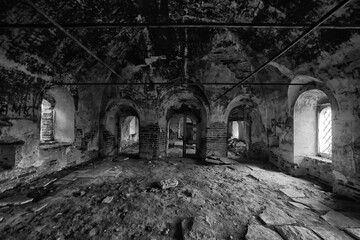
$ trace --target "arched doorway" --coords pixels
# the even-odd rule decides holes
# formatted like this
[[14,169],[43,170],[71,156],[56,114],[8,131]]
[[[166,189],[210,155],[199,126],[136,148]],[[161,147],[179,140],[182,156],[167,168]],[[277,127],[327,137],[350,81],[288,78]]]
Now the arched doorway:
[[103,151],[105,156],[123,155],[128,156],[139,156],[139,128],[140,120],[138,112],[134,107],[126,104],[116,104],[107,110],[102,124],[103,131]]
[[186,112],[180,114],[176,114],[171,117],[168,122],[168,136],[167,157],[198,157],[199,153],[200,135],[198,130],[199,126],[199,117],[192,113]]
[[228,119],[228,153],[228,157],[248,157],[248,154],[251,143],[251,130],[252,120],[250,114],[251,110],[243,105],[241,105],[232,109],[229,114]]
[[206,136],[206,111],[202,104],[197,99],[178,99],[173,105],[168,107],[166,113],[166,126],[167,130],[166,145],[166,157],[182,157],[197,158],[205,156],[205,150],[202,139]]

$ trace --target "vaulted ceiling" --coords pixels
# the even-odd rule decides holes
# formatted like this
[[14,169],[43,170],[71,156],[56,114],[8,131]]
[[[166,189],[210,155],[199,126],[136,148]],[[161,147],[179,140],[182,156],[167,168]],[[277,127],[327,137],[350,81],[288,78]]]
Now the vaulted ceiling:
[[[254,66],[258,66],[277,53],[303,32],[307,27],[285,27],[281,28],[267,27],[258,28],[242,27],[193,27],[197,24],[223,23],[240,24],[248,23],[255,25],[270,24],[277,25],[309,25],[315,22],[339,2],[334,0],[263,0],[234,1],[220,0],[197,1],[179,0],[101,0],[95,1],[75,0],[71,1],[59,0],[33,0],[34,4],[60,25],[78,24],[76,26],[66,28],[75,38],[116,71],[120,72],[128,64],[150,67],[154,75],[167,79],[173,79],[187,71],[191,78],[196,78],[196,69],[201,68],[210,59],[221,60],[221,56],[214,58],[214,54],[222,54],[226,63],[235,63],[233,69],[238,80],[248,74]],[[40,25],[50,23],[41,14],[24,1],[3,0],[0,4],[1,33],[0,38],[0,55],[4,55],[8,65],[17,64],[26,66],[27,71],[44,77],[70,73],[81,81],[96,72],[105,73],[106,69],[72,40],[56,28]],[[324,52],[331,53],[336,51],[360,30],[332,28],[319,28],[290,50],[280,61],[285,62],[288,68],[311,61]],[[339,26],[358,25],[360,21],[360,1],[353,0],[323,24]],[[165,26],[178,23],[191,25],[192,27],[144,27],[135,25],[157,24]],[[17,27],[11,24],[35,24],[31,26]],[[99,25],[111,25],[114,27],[99,27]],[[241,64],[243,70],[236,73]],[[184,70],[185,61],[189,66]],[[130,25],[122,27],[117,25]]]

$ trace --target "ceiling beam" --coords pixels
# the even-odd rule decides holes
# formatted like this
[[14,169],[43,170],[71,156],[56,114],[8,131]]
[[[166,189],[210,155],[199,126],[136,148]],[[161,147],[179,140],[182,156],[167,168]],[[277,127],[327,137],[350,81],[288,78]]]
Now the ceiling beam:
[[73,41],[90,55],[96,60],[100,63],[112,73],[121,79],[121,77],[115,70],[102,60],[98,57],[89,49],[84,45],[76,38],[65,29],[59,24],[49,16],[33,3],[29,0],[23,0],[27,3],[32,7],[39,13],[48,20],[51,24],[62,32],[68,37],[73,40]]
[[[114,28],[135,27],[141,28],[145,27],[150,28],[246,28],[267,29],[271,28],[280,29],[300,29],[309,28],[312,26],[309,24],[265,24],[243,23],[62,23],[61,26],[66,29],[68,28],[73,29],[99,29],[104,28],[109,29]],[[27,28],[43,29],[54,28],[58,28],[52,24],[34,23],[18,23],[14,24],[4,23],[0,23],[0,29]],[[318,29],[324,29],[347,30],[360,30],[360,25],[354,24],[325,24],[318,27]]]
[[284,54],[290,49],[307,36],[327,20],[337,11],[343,7],[351,2],[351,0],[344,0],[337,5],[324,15],[315,23],[308,29],[302,33],[302,34],[293,41],[286,47],[279,52],[279,53],[272,57],[267,61],[250,74],[238,83],[227,90],[223,93],[218,96],[213,102],[215,102],[237,87],[241,85],[266,67],[270,62],[274,61],[278,58]]
[[[110,82],[104,83],[100,82],[92,83],[88,82],[84,83],[72,83],[56,82],[53,84],[61,86],[67,85],[68,86],[120,86],[147,85],[217,85],[221,86],[226,85],[235,85],[238,83],[229,83],[231,82],[223,83],[214,82],[200,83],[183,83],[161,82],[148,82],[144,83],[140,82],[136,82],[128,83],[124,82],[108,83]],[[262,83],[249,82],[243,84],[247,86],[251,85],[278,86],[285,85],[283,86],[298,85],[313,85],[317,84],[315,82],[305,83],[283,83],[279,82],[273,83]]]

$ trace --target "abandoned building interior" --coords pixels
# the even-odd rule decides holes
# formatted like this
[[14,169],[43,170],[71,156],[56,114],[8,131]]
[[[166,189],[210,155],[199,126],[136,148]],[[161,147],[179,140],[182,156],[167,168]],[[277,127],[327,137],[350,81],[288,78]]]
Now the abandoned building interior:
[[0,0],[0,239],[220,239],[275,240],[360,239],[360,0],[355,0],[193,0],[100,0],[96,1],[74,0]]

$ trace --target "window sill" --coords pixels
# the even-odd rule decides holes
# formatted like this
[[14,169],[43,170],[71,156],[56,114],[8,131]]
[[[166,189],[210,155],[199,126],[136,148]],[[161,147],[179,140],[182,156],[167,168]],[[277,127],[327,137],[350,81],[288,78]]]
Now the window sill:
[[327,158],[315,156],[304,156],[304,158],[307,158],[312,159],[319,162],[327,163],[331,164],[332,162],[332,160]]
[[39,149],[45,149],[60,148],[65,147],[72,146],[72,143],[64,143],[55,142],[51,143],[41,143],[39,147]]

